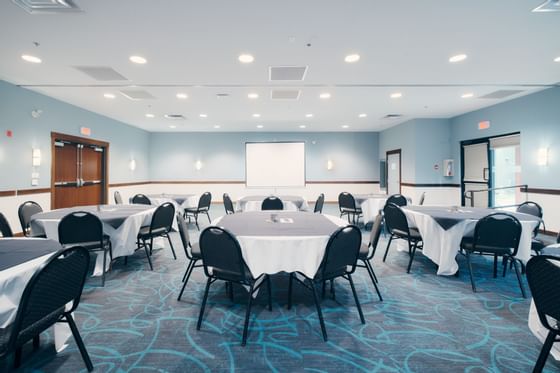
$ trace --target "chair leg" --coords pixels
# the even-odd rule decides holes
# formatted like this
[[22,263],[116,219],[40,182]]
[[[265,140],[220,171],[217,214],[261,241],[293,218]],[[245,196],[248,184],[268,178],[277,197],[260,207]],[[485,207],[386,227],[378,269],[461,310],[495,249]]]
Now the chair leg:
[[523,298],[526,298],[526,295],[524,287],[523,282],[519,269],[517,261],[515,258],[509,258],[512,260],[513,264],[516,274],[521,291]]
[[150,268],[153,272],[153,267],[152,262],[150,257],[150,253],[147,245],[145,240],[143,240],[144,247],[147,257]]
[[556,336],[556,334],[551,331],[549,331],[542,348],[536,363],[533,369],[533,373],[541,373],[545,365]]
[[387,257],[390,246],[393,239],[393,235],[391,235],[387,245],[385,253],[383,258],[383,262],[387,261],[386,260],[386,256]]
[[40,347],[40,335],[38,335],[33,338],[33,349],[36,350]]
[[418,244],[418,241],[415,241],[413,246],[412,249],[409,262],[407,269],[407,273],[410,273],[411,266],[413,261]]
[[376,280],[375,274],[373,270],[373,268],[369,260],[364,260],[364,262],[366,266],[366,268],[369,274],[376,291],[378,295],[380,301],[383,301],[382,297],[376,282],[377,278]]
[[205,213],[207,217],[210,224],[211,224],[211,219],[209,215],[208,211],[205,211]]
[[228,287],[230,301],[233,303],[234,301],[234,291],[233,284],[232,282],[228,282],[229,284],[229,289]]
[[253,296],[253,285],[251,285],[251,286],[248,293],[248,299],[247,303],[244,327],[241,346],[245,346],[246,344],[247,337],[248,331],[248,326],[250,317],[250,313],[252,304]]
[[336,299],[335,296],[334,279],[331,279],[330,282],[330,292],[333,299],[333,300]]
[[327,342],[328,339],[326,330],[322,313],[317,293],[315,288],[315,284],[311,281],[310,282],[312,291],[316,307],[321,328],[324,341]]
[[288,310],[291,309],[292,305],[292,296],[293,278],[293,273],[290,273],[289,277],[288,292],[288,307],[287,305]]
[[266,279],[267,283],[268,295],[268,305],[269,311],[272,311],[272,293],[270,276],[268,274]]
[[170,245],[170,247],[175,261],[177,258],[175,252],[174,247],[170,238],[169,234],[167,233],[164,235],[166,236],[168,241]]
[[22,347],[17,347],[19,348],[16,348],[14,359],[14,368],[17,369],[21,366],[22,354]]
[[84,361],[89,372],[93,371],[93,365],[90,358],[77,327],[73,318],[68,312],[65,316],[71,329],[71,331]]
[[206,305],[209,289],[212,282],[211,283],[211,278],[208,278],[202,302],[198,320],[197,323],[197,330],[200,330],[202,322],[204,311]]
[[322,281],[322,285],[321,296],[323,300],[325,298],[326,288],[326,281]]
[[354,284],[354,283],[350,274],[348,274],[348,279],[350,283],[353,294],[356,304],[360,318],[362,324],[365,324],[365,321],[364,316],[362,311],[361,306],[359,302]]
[[476,292],[476,288],[472,270],[472,266],[471,262],[470,253],[468,250],[465,250],[465,253],[467,261],[470,278],[472,288],[473,292]]
[[107,250],[104,250],[103,255],[103,259],[102,276],[101,285],[103,288],[105,284],[106,268],[106,264]]
[[193,265],[194,260],[190,260],[188,264],[187,269],[186,269],[182,279],[182,282],[186,282],[185,281],[190,270],[191,265]]
[[497,270],[498,262],[498,258],[497,254],[494,254],[493,271],[493,278],[497,278]]
[[199,225],[198,222],[198,213],[195,213],[194,216],[196,226],[198,231],[200,231]]
[[183,285],[177,299],[179,301],[181,300],[182,296],[187,285],[188,281],[196,263],[196,260],[191,260],[188,267],[184,277],[184,280]]

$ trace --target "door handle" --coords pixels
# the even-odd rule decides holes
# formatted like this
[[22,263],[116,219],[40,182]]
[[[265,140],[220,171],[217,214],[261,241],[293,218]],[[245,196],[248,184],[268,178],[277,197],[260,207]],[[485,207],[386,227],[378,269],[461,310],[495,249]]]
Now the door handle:
[[483,168],[483,180],[488,181],[489,179],[489,168],[485,167],[487,168]]

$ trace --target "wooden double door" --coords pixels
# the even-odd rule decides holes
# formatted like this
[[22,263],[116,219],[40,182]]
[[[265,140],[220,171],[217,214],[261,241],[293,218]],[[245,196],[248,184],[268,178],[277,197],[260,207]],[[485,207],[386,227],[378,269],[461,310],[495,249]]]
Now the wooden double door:
[[104,142],[62,134],[52,133],[52,155],[53,153],[52,166],[51,205],[52,209],[76,206],[104,204],[107,200],[107,173],[109,144]]

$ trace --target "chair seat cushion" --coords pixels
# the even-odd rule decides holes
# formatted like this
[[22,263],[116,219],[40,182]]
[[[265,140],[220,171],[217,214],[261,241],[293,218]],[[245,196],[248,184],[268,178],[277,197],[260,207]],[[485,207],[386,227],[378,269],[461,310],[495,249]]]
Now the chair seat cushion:
[[202,258],[201,253],[200,246],[198,242],[194,244],[192,244],[191,249],[191,255],[193,258],[200,259]]
[[369,245],[366,243],[362,243],[360,248],[359,255],[359,259],[366,259],[368,256],[370,250],[369,249]]
[[[415,228],[411,227],[409,229],[410,237],[411,239],[416,240],[421,240],[422,238],[419,231]],[[392,233],[400,237],[406,238],[409,235],[406,232],[398,229],[394,229],[393,228]]]
[[164,227],[156,229],[152,231],[152,234],[150,234],[150,226],[144,226],[139,229],[138,237],[141,239],[147,239],[151,237],[152,236],[157,236],[162,234],[167,233],[167,229]]
[[512,254],[512,249],[510,248],[497,247],[482,245],[478,245],[474,246],[472,238],[464,238],[461,244],[462,248],[468,251],[474,251],[483,253],[500,254],[498,255],[508,254]]
[[74,243],[68,244],[63,244],[64,248],[76,246],[81,246],[88,250],[93,250],[91,251],[100,250],[104,250],[108,248],[110,244],[110,237],[107,235],[103,235],[103,244],[101,247],[99,241],[81,242]]

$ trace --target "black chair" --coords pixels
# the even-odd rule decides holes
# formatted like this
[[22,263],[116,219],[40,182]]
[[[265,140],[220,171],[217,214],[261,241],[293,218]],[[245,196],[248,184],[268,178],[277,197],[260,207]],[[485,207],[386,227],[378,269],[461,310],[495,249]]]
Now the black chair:
[[27,201],[19,206],[18,211],[18,215],[23,233],[26,236],[30,236],[31,232],[30,224],[31,222],[31,217],[35,214],[43,212],[43,210],[39,204],[33,201]]
[[115,191],[114,194],[114,198],[115,204],[123,204],[123,200],[121,195],[119,191]]
[[8,221],[7,220],[5,216],[1,213],[0,214],[0,232],[3,238],[12,237],[13,237],[13,233]]
[[263,200],[261,206],[261,210],[283,210],[284,207],[281,199],[277,197],[273,196],[269,196]]
[[497,271],[497,260],[499,256],[503,257],[503,275],[505,276],[507,266],[511,261],[514,267],[522,294],[525,299],[526,296],[518,264],[520,260],[515,258],[517,251],[522,230],[522,226],[518,219],[511,215],[506,213],[493,213],[481,219],[476,223],[473,236],[471,237],[464,237],[461,243],[461,249],[464,251],[467,261],[472,288],[476,293],[476,287],[472,271],[472,267],[470,254],[474,252],[494,256],[494,277],[496,277]]
[[318,197],[315,203],[314,209],[314,213],[322,213],[324,202],[325,197],[323,193],[321,193]]
[[226,214],[233,214],[235,213],[235,209],[234,208],[233,203],[230,197],[227,193],[224,193],[223,196],[223,202]]
[[422,206],[424,204],[426,195],[426,192],[423,192],[420,197],[418,205]]
[[547,230],[542,219],[543,217],[543,210],[541,206],[535,202],[527,201],[517,206],[516,212],[528,214],[537,217],[541,219],[541,220],[534,230],[531,244],[531,248],[538,256],[542,249],[547,246],[548,243],[544,240],[537,238],[541,224],[543,225],[543,229]]
[[358,267],[366,268],[374,286],[380,300],[383,301],[381,294],[377,285],[378,280],[374,272],[373,267],[370,261],[372,260],[375,254],[381,233],[382,229],[382,224],[383,218],[381,214],[378,214],[375,219],[371,230],[370,239],[368,243],[362,243],[359,253],[358,260],[364,264],[357,264]]
[[[35,273],[27,284],[18,307],[14,322],[8,327],[0,330],[0,358],[15,352],[15,368],[20,367],[23,345],[31,339],[38,344],[40,334],[47,329],[58,322],[67,322],[69,326],[88,371],[93,371],[93,366],[87,351],[72,315],[78,306],[88,271],[90,258],[87,250],[81,247],[74,247],[61,250],[46,261]],[[67,304],[71,304],[70,309],[66,308]]]
[[202,267],[202,264],[197,265],[197,262],[202,260],[199,243],[193,245],[191,244],[187,224],[183,216],[177,213],[177,220],[179,232],[184,250],[186,256],[189,261],[187,268],[184,275],[182,279],[183,285],[179,294],[177,300],[180,301],[184,291],[186,287],[191,274],[194,268],[198,267]]
[[408,201],[406,197],[400,194],[394,194],[396,195],[392,195],[387,199],[386,204],[392,203],[400,207],[406,206]]
[[312,292],[318,315],[324,341],[328,340],[326,330],[317,292],[315,286],[339,277],[341,277],[349,281],[362,324],[366,324],[351,275],[355,270],[360,249],[362,236],[359,228],[353,225],[340,228],[331,235],[325,249],[325,253],[320,265],[314,277],[310,278],[299,272],[290,274],[288,292],[288,310],[292,305],[292,284],[294,279],[300,283]]
[[112,262],[112,248],[109,236],[103,234],[103,227],[102,223],[98,217],[88,212],[82,211],[77,211],[64,216],[61,220],[58,226],[58,230],[59,242],[65,247],[81,246],[91,252],[103,251],[103,262],[102,287],[105,283],[106,261],[107,253],[109,253]]
[[186,208],[184,211],[184,217],[190,221],[191,217],[193,217],[198,230],[200,230],[198,223],[198,214],[205,214],[207,217],[210,224],[211,220],[209,214],[209,210],[211,203],[212,196],[210,192],[204,192],[199,199],[198,206],[194,208]]
[[394,239],[402,239],[407,241],[408,245],[410,259],[407,269],[407,273],[410,273],[410,269],[417,249],[422,247],[422,238],[419,232],[416,228],[410,228],[406,216],[399,206],[393,203],[387,203],[383,210],[385,223],[389,233],[390,233],[390,238],[382,261],[385,262],[391,244]]
[[[537,313],[541,324],[548,330],[548,334],[546,338],[536,363],[533,370],[534,373],[540,373],[543,369],[553,344],[560,341],[560,326],[557,321],[560,320],[560,287],[556,286],[560,276],[560,258],[543,255],[535,257],[531,258],[527,264],[527,278]],[[552,319],[555,322],[551,325]]]
[[137,249],[144,248],[146,253],[150,269],[153,270],[153,267],[151,259],[153,248],[153,239],[159,237],[164,237],[168,240],[174,259],[177,259],[169,233],[171,231],[173,222],[175,215],[175,208],[173,204],[169,202],[166,202],[157,207],[152,216],[152,219],[150,225],[141,227],[137,239]]
[[347,192],[343,192],[339,194],[338,199],[340,213],[340,217],[347,216],[348,222],[356,224],[358,222],[359,218],[362,214],[362,211],[360,207],[357,207],[353,195]]
[[131,198],[133,199],[131,200],[132,204],[136,204],[151,205],[151,201],[150,200],[146,195],[142,194],[137,194]]
[[253,297],[263,283],[267,282],[268,296],[268,309],[272,310],[271,295],[271,288],[270,279],[267,274],[263,274],[256,278],[253,277],[242,256],[240,245],[235,237],[225,229],[211,226],[202,231],[199,242],[201,251],[203,264],[205,273],[208,278],[197,324],[197,330],[200,330],[201,325],[210,287],[212,283],[218,280],[240,284],[249,287],[247,295],[247,305],[241,346],[245,346],[247,338],[249,320]]

